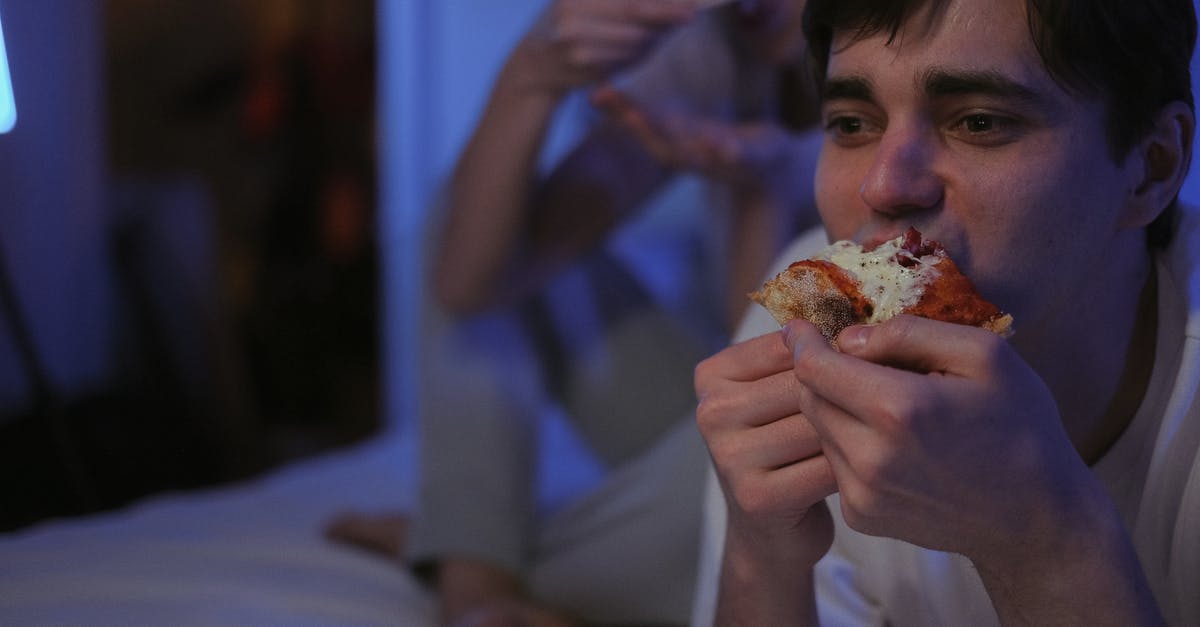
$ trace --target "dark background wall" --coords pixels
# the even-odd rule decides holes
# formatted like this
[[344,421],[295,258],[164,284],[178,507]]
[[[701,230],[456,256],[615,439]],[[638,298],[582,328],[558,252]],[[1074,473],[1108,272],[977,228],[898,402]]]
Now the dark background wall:
[[16,129],[0,138],[0,250],[9,305],[0,321],[0,479],[5,527],[45,516],[105,509],[158,490],[196,487],[246,477],[289,460],[363,440],[381,429],[375,139],[375,5],[371,0],[239,1],[132,0],[31,2],[4,0],[0,2],[18,111]]

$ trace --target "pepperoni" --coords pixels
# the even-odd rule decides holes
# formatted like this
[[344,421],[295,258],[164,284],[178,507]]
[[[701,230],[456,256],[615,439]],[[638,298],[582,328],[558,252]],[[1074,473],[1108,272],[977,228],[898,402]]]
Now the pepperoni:
[[926,286],[921,298],[916,304],[905,311],[910,314],[948,322],[977,326],[996,318],[1001,312],[998,307],[982,298],[969,280],[949,257],[945,257],[936,265],[939,272],[938,278]]

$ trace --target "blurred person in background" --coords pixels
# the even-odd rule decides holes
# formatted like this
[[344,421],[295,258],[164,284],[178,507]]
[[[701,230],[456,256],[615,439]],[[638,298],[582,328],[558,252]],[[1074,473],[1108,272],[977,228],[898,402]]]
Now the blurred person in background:
[[[350,513],[331,520],[328,532],[335,538],[392,553],[435,582],[447,624],[492,620],[538,625],[589,623],[685,624],[690,616],[706,452],[692,422],[694,365],[724,344],[751,291],[780,247],[802,228],[815,222],[811,184],[819,133],[809,132],[817,115],[799,22],[803,1],[757,0],[705,10],[686,0],[558,0],[548,5],[505,62],[477,126],[452,173],[436,223],[422,369],[422,491],[414,515]],[[539,436],[547,402],[565,414],[600,472],[568,493],[547,495],[545,474],[556,471],[547,461],[539,469]],[[665,236],[630,247],[625,231],[643,218],[669,183],[688,174],[705,181],[706,202],[667,220]],[[539,165],[553,121],[571,95],[584,90],[600,115],[570,152],[543,173]]]

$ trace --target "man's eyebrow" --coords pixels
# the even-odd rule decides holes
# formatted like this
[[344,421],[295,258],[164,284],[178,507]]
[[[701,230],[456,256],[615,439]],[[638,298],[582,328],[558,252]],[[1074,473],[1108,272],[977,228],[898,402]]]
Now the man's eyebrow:
[[868,102],[875,102],[874,88],[871,82],[866,78],[855,76],[832,78],[827,79],[822,89],[821,96],[822,101],[841,100],[852,100]]
[[922,82],[926,95],[931,98],[964,95],[979,95],[997,97],[1018,102],[1023,104],[1040,105],[1045,103],[1046,98],[1043,94],[1000,73],[985,71],[952,71],[933,69],[924,74]]

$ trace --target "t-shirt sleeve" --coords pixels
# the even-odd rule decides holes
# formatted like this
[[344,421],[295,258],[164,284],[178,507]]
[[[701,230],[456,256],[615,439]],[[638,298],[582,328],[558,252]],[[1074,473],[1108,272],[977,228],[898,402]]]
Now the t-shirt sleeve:
[[868,598],[864,593],[855,564],[844,554],[836,540],[834,545],[815,567],[815,590],[820,624],[827,626],[882,627],[888,623],[879,603]]

